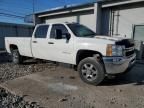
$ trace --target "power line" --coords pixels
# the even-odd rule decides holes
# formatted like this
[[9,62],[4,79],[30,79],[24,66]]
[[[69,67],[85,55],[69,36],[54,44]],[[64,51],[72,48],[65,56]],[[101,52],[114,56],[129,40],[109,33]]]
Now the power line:
[[6,13],[0,13],[0,16],[11,17],[15,18],[24,19],[26,17],[17,15]]
[[27,13],[22,13],[9,10],[0,8],[0,11],[5,12],[3,11],[9,12],[14,14],[25,15]]
[[[33,3],[35,2],[30,3],[29,1],[28,3],[19,1],[17,3],[16,1],[14,2],[6,1],[8,2],[3,1],[1,2],[0,3],[1,4],[0,11],[0,16],[6,17],[19,19],[24,20],[26,15],[27,15],[33,12],[34,14],[34,4]],[[7,7],[9,9],[4,9]],[[21,13],[22,12],[24,13]]]

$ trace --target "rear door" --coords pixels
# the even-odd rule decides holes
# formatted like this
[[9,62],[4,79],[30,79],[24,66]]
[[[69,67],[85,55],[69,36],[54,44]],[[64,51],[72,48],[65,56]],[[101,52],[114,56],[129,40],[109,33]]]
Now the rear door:
[[37,27],[33,35],[32,40],[32,44],[31,42],[32,47],[32,51],[33,57],[37,58],[50,60],[51,56],[50,58],[50,54],[51,50],[50,52],[48,44],[48,40],[47,36],[48,38],[49,29],[49,25],[41,25],[37,26]]

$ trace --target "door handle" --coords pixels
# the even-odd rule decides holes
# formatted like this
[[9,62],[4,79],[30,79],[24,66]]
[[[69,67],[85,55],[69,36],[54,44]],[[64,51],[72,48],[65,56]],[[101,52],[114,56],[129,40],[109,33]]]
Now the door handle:
[[33,41],[33,43],[37,43],[37,41]]
[[52,42],[48,42],[48,44],[55,44]]

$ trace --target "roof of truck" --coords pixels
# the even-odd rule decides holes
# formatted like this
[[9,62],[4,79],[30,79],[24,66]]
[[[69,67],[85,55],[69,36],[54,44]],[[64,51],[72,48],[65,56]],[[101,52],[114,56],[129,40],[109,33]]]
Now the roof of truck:
[[39,25],[48,25],[51,24],[49,25],[56,24],[78,24],[80,23],[72,22],[62,22],[64,23],[60,22],[55,22],[57,23],[48,23],[36,24]]

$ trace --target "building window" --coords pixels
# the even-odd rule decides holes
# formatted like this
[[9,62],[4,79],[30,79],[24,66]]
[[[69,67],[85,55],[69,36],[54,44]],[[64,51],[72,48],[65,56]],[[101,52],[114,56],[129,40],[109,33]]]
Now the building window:
[[134,30],[134,40],[143,41],[144,43],[144,25],[135,25]]

